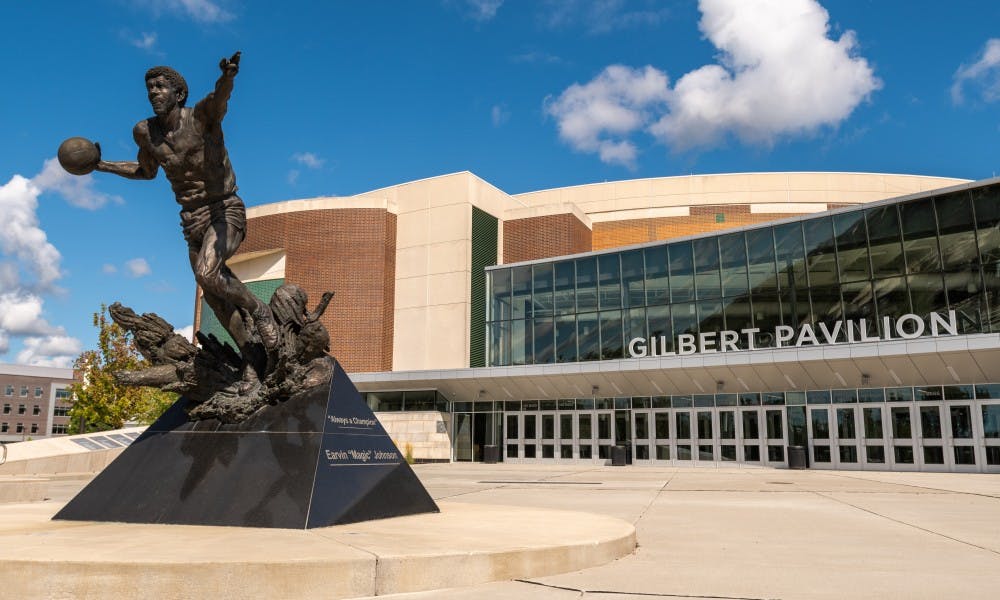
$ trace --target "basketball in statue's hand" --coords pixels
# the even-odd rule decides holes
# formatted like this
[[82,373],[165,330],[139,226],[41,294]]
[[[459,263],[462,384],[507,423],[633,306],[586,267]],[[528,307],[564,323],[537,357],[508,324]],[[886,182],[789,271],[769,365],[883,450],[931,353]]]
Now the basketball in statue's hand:
[[60,165],[68,172],[75,175],[85,175],[92,172],[96,167],[100,159],[100,150],[93,142],[81,137],[73,137],[66,140],[60,145],[57,155]]

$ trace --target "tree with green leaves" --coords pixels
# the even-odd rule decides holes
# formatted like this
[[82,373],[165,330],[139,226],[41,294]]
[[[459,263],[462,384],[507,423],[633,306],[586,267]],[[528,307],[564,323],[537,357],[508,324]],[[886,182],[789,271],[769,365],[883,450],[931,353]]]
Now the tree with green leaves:
[[[147,387],[128,387],[120,384],[115,380],[114,373],[119,371],[140,369],[149,365],[136,349],[131,335],[112,321],[107,315],[107,307],[102,304],[100,312],[93,315],[93,324],[99,331],[97,349],[86,350],[75,361],[74,367],[81,376],[81,380],[70,386],[75,400],[69,412],[70,420],[69,433],[81,433],[120,428],[127,422],[151,423],[175,402],[178,395]],[[81,431],[81,421],[85,430]]]

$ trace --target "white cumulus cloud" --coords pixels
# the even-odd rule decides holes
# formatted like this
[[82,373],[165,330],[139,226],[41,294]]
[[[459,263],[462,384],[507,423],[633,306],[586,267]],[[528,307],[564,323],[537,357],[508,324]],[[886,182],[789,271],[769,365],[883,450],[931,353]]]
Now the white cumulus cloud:
[[22,272],[29,279],[28,284],[41,288],[48,288],[61,276],[60,265],[61,256],[58,250],[48,241],[46,233],[41,229],[37,216],[38,198],[42,190],[30,180],[15,174],[8,182],[0,187],[0,215],[3,215],[4,226],[0,228],[0,250],[4,257],[13,258],[19,266],[12,269],[9,261],[4,269],[5,289],[9,290],[20,283]]
[[151,268],[147,260],[143,258],[134,258],[125,262],[124,266],[127,273],[130,277],[137,278],[151,274]]
[[978,91],[982,100],[986,102],[992,102],[1000,99],[1000,38],[992,38],[986,42],[977,61],[969,65],[961,65],[954,75],[951,91],[952,100],[957,104],[961,104],[965,99],[964,89],[968,86]]
[[16,360],[17,364],[24,364],[40,366],[63,367],[71,367],[75,359],[82,352],[82,344],[75,338],[63,335],[52,335],[43,337],[29,337],[24,339],[23,348],[18,354]]
[[491,20],[495,17],[497,12],[504,2],[504,0],[465,0],[465,4],[468,10],[469,17],[474,20],[480,22],[485,22]]
[[[733,135],[745,144],[771,145],[781,138],[811,133],[823,127],[839,125],[882,84],[865,58],[857,56],[857,40],[852,30],[835,39],[829,37],[829,14],[816,0],[700,0],[702,34],[719,50],[719,61],[684,74],[670,88],[666,73],[649,66],[642,71],[619,65],[610,66],[589,83],[571,85],[554,101],[547,101],[547,111],[557,119],[561,137],[577,150],[598,153],[604,162],[631,165],[638,150],[629,136],[642,130],[674,150],[712,146]],[[635,95],[635,89],[647,90],[645,95]]]
[[77,176],[69,174],[58,163],[57,159],[51,158],[45,161],[42,171],[32,179],[32,183],[39,187],[41,191],[54,191],[63,197],[67,202],[77,207],[92,210],[98,209],[109,203],[123,204],[124,200],[119,196],[102,193],[94,189],[94,181],[92,175]]
[[193,341],[194,333],[193,324],[178,328],[176,328],[173,332],[180,335],[189,341]]
[[325,163],[325,159],[321,158],[317,155],[311,152],[300,152],[292,155],[291,159],[296,162],[311,169],[320,169]]
[[633,166],[637,151],[635,144],[622,138],[649,124],[654,114],[662,109],[669,96],[669,82],[666,74],[650,66],[636,69],[621,65],[611,65],[603,70],[597,77],[585,84],[574,83],[557,97],[545,99],[545,111],[557,120],[560,137],[577,150],[585,152],[597,152],[603,162]]
[[138,4],[143,5],[156,14],[167,13],[189,18],[195,21],[208,24],[227,22],[234,19],[233,13],[223,7],[222,3],[210,0],[141,0]]

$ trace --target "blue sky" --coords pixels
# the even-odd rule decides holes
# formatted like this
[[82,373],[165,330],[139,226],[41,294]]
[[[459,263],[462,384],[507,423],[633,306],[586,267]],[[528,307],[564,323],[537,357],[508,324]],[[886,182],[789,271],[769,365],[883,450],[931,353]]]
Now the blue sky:
[[192,323],[194,286],[168,182],[132,182],[104,174],[71,178],[49,162],[63,138],[80,135],[100,142],[107,160],[133,160],[132,125],[151,114],[141,79],[146,68],[167,63],[185,75],[194,101],[212,89],[220,58],[242,49],[243,59],[224,129],[243,199],[250,206],[295,198],[352,194],[435,175],[468,169],[510,193],[607,180],[718,172],[823,170],[908,173],[982,179],[1000,172],[1000,4],[986,1],[718,0],[658,2],[638,0],[443,0],[380,2],[252,2],[248,0],[96,0],[89,2],[5,2],[0,43],[6,94],[0,95],[0,207],[5,223],[0,236],[0,362],[66,365],[97,340],[89,319],[101,304],[118,300],[142,312],[155,311],[181,329]]

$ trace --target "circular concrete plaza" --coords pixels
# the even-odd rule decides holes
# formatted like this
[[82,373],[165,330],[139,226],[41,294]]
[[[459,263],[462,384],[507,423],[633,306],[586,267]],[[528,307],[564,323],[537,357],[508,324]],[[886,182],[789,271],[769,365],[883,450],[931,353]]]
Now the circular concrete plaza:
[[[689,468],[492,465],[454,463],[416,466],[416,471],[440,506],[482,507],[484,516],[501,514],[504,506],[599,515],[636,526],[638,549],[617,560],[571,572],[420,592],[378,595],[398,599],[532,599],[715,598],[731,599],[870,598],[996,598],[1000,583],[1000,475]],[[70,477],[50,481],[47,502],[6,504],[0,513],[51,511],[74,494],[86,481]],[[439,582],[460,581],[461,560],[438,562],[430,575]],[[488,545],[502,544],[502,526]]]

